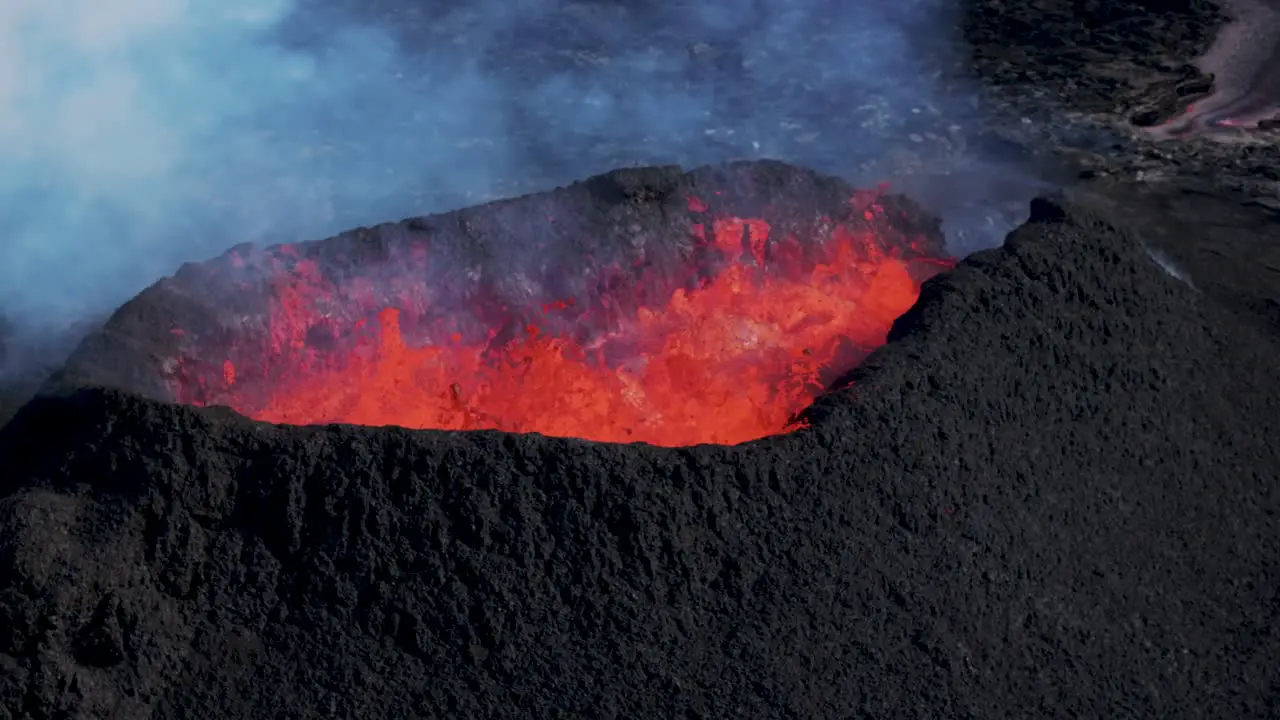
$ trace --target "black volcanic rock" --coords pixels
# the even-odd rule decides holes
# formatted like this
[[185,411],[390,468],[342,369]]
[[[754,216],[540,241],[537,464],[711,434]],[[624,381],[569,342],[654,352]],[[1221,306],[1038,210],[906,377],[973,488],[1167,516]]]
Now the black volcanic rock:
[[[175,406],[115,390],[87,389],[38,399],[0,433],[0,707],[19,717],[782,717],[1265,717],[1280,713],[1275,671],[1280,655],[1280,445],[1280,387],[1277,331],[1244,306],[1225,303],[1188,262],[1191,285],[1168,274],[1149,254],[1168,218],[1137,211],[1150,199],[1108,191],[1133,217],[1122,222],[1090,199],[1043,199],[1002,249],[981,253],[927,284],[920,301],[845,388],[814,405],[812,430],[734,448],[657,449],[485,432],[458,434],[350,427],[285,428],[253,423],[229,412]],[[1221,243],[1222,259],[1274,297],[1277,279]],[[1226,232],[1208,211],[1178,239],[1193,248],[1196,232]]]
[[[971,71],[980,77],[989,118],[978,127],[988,128],[1001,140],[1085,173],[1177,185],[1213,182],[1222,188],[1275,203],[1276,169],[1280,164],[1280,128],[1256,130],[1217,128],[1214,132],[1169,142],[1158,141],[1167,135],[1155,129],[1220,89],[1220,80],[1196,67],[1195,62],[1209,51],[1231,16],[1227,0],[963,0],[960,26],[966,57],[960,63],[962,75]],[[1259,42],[1268,43],[1267,29],[1261,26],[1254,35]],[[969,142],[984,145],[980,131]]]

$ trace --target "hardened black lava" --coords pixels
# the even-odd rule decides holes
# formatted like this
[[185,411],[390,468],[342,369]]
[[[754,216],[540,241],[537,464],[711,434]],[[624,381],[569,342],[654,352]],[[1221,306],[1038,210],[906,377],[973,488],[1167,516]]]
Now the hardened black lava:
[[1255,249],[1280,243],[1269,217],[1228,199],[1107,186],[1104,201],[1084,192],[1033,202],[1031,219],[999,249],[980,253],[926,284],[920,300],[851,380],[813,406],[810,430],[743,446],[664,449],[495,433],[413,432],[396,428],[267,426],[222,410],[178,406],[118,390],[61,387],[29,405],[0,434],[0,667],[0,705],[12,717],[610,717],[1267,717],[1280,711],[1274,669],[1280,659],[1280,491],[1280,401],[1275,274],[1259,264]]

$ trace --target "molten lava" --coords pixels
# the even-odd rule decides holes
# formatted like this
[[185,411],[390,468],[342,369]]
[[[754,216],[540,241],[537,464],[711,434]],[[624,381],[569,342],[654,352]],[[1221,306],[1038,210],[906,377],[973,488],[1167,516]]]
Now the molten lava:
[[[494,429],[617,442],[642,441],[663,446],[743,442],[796,428],[796,416],[842,372],[848,370],[883,341],[893,321],[915,302],[923,279],[950,265],[949,260],[907,260],[868,233],[858,234],[839,225],[824,241],[803,247],[793,238],[772,239],[766,221],[722,218],[692,229],[699,245],[716,256],[714,272],[624,316],[612,309],[567,301],[536,310],[517,333],[493,328],[482,340],[468,341],[455,331],[426,343],[411,343],[401,325],[409,319],[404,308],[386,307],[371,313],[360,340],[336,357],[306,363],[279,374],[267,392],[239,390],[236,363],[223,362],[221,402],[262,421],[293,424],[345,423],[457,430]],[[276,293],[270,323],[277,353],[298,352],[307,330],[320,320],[313,302],[305,302],[284,285]],[[604,330],[590,333],[547,332],[537,316],[550,319],[559,313]]]

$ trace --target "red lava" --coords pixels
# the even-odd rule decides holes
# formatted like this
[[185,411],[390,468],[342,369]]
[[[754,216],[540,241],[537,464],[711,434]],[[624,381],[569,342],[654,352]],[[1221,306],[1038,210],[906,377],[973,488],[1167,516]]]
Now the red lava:
[[[950,266],[949,259],[905,259],[872,236],[837,226],[828,238],[805,248],[793,237],[771,239],[771,226],[759,219],[724,218],[692,227],[697,242],[721,258],[720,270],[692,289],[680,289],[622,319],[613,314],[588,343],[542,331],[539,322],[529,322],[515,337],[495,346],[496,329],[482,342],[465,342],[456,332],[424,345],[411,345],[402,331],[405,310],[388,305],[371,317],[363,340],[340,357],[300,365],[276,379],[266,397],[239,394],[236,367],[229,359],[223,365],[225,403],[259,420],[291,424],[341,423],[453,430],[493,429],[616,442],[642,441],[656,445],[734,444],[796,429],[795,417],[823,391],[834,374],[852,367],[883,341],[894,320],[915,302],[923,279]],[[280,283],[269,322],[280,347],[298,347],[315,318],[314,307],[298,284]],[[565,301],[542,309],[545,317],[570,311],[603,317],[606,312]],[[692,198],[689,206],[696,211],[702,203]]]

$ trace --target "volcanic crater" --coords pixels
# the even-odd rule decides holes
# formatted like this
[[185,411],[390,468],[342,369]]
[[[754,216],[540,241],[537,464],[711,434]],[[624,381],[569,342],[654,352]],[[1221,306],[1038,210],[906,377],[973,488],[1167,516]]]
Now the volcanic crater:
[[[1280,468],[1280,233],[1273,202],[1227,189],[1266,185],[1252,169],[1274,153],[1181,141],[1158,152],[1139,142],[1093,147],[1087,173],[1026,206],[1028,218],[998,247],[953,260],[931,210],[903,196],[775,162],[622,169],[548,192],[277,247],[242,246],[164,278],[113,313],[0,433],[0,718],[469,717],[721,718],[1274,717],[1280,714]],[[1148,72],[1165,53],[1187,62],[1207,48],[1212,3],[1082,2],[972,3],[977,65],[1021,103],[1061,116],[1041,92],[1059,92],[1066,106],[1129,123]],[[1071,135],[1080,117],[1042,124],[1015,102],[1017,132]],[[1163,120],[1185,100],[1176,82],[1148,120]],[[1141,58],[1135,47],[1163,42],[1177,47]]]
[[[1031,202],[1031,218],[998,249],[973,254],[945,272],[936,222],[907,200],[772,162],[692,170],[657,168],[610,173],[559,191],[279,249],[238,248],[216,261],[188,266],[122,307],[0,434],[6,493],[0,505],[0,705],[19,717],[365,716],[369,710],[400,717],[982,717],[1023,715],[1263,717],[1274,711],[1280,605],[1276,593],[1280,395],[1272,369],[1279,346],[1261,258],[1280,240],[1265,212],[1209,195],[1102,184]],[[386,351],[387,307],[419,319],[440,305],[408,288],[451,288],[454,313],[481,287],[493,304],[465,318],[480,338],[519,339],[532,311],[550,334],[576,339],[585,326],[542,314],[541,300],[668,297],[714,287],[696,273],[723,274],[753,258],[753,222],[769,224],[772,239],[803,238],[800,255],[853,246],[857,280],[890,272],[901,304],[877,315],[860,363],[799,411],[800,427],[752,442],[668,448],[489,430],[454,432],[332,424],[301,427],[251,421],[293,377],[397,391],[351,373],[351,360]],[[586,262],[501,252],[495,241],[568,227]],[[435,257],[521,272],[430,277]],[[689,265],[717,220],[730,223],[728,249]],[[443,331],[415,319],[398,325],[405,345]],[[709,402],[679,433],[718,425],[724,412]],[[648,261],[616,287],[599,282],[601,268],[631,268]],[[1214,240],[1189,233],[1186,218],[1213,219]],[[281,324],[280,309],[305,309],[306,325]],[[552,435],[591,436],[580,425],[549,428]],[[312,420],[335,412],[320,393]],[[685,446],[688,434],[650,438]],[[370,341],[356,327],[377,324]]]
[[70,385],[115,387],[163,401],[231,407],[255,419],[293,424],[342,423],[455,430],[498,429],[619,442],[645,441],[661,445],[744,442],[798,427],[807,404],[882,343],[893,321],[914,303],[922,282],[950,266],[938,221],[906,198],[879,190],[855,190],[843,181],[777,162],[758,161],[684,171],[675,167],[636,168],[612,172],[558,190],[460,211],[355,230],[325,241],[267,248],[239,247],[210,262],[188,265],[125,305],[71,360],[58,382]]

